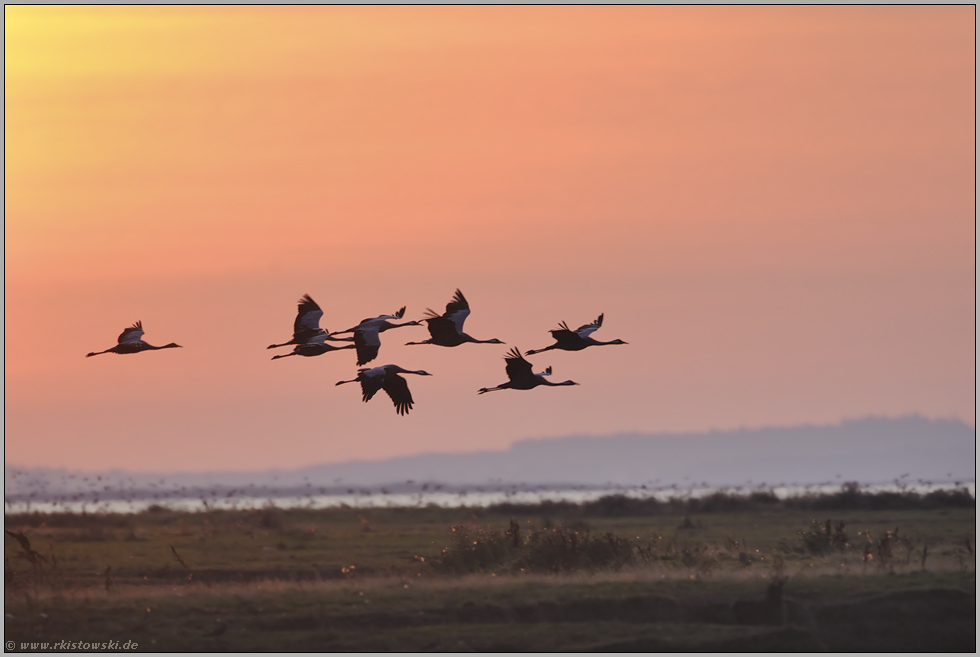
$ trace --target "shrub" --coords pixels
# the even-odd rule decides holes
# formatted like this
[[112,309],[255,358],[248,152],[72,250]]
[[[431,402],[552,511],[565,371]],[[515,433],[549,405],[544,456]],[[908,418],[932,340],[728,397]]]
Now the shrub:
[[262,508],[253,510],[254,517],[259,527],[277,531],[283,529],[283,520],[279,509],[272,504],[268,504]]
[[523,530],[513,520],[507,532],[494,527],[471,529],[461,525],[452,528],[450,545],[428,561],[440,572],[459,574],[489,570],[563,573],[579,570],[619,569],[625,566],[656,559],[652,546],[639,546],[629,539],[609,533],[599,536],[564,525]]
[[512,555],[522,548],[514,546],[514,538],[506,533],[494,527],[472,531],[464,525],[452,527],[450,545],[442,550],[441,555],[429,560],[436,569],[446,573],[461,574],[486,570],[506,563]]
[[809,529],[800,531],[800,535],[805,551],[814,555],[823,555],[835,550],[842,551],[848,547],[847,537],[844,531],[845,523],[841,519],[833,529],[830,518],[822,525],[814,518]]

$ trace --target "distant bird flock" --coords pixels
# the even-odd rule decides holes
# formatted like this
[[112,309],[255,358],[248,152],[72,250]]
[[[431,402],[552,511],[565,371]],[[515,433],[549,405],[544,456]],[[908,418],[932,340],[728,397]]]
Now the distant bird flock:
[[[323,311],[307,293],[299,300],[292,338],[285,343],[268,345],[269,349],[293,346],[292,352],[273,356],[272,360],[293,356],[311,357],[346,349],[356,349],[358,367],[369,363],[377,357],[381,346],[380,334],[387,330],[426,323],[431,339],[405,343],[410,345],[431,344],[452,348],[468,342],[484,344],[505,344],[498,339],[479,340],[463,332],[463,325],[470,312],[469,304],[458,288],[443,315],[428,309],[423,320],[394,323],[390,321],[404,318],[405,306],[393,314],[364,319],[354,327],[333,333],[319,326]],[[382,388],[392,401],[398,414],[405,415],[412,409],[414,402],[406,380],[400,374],[431,375],[423,370],[408,370],[393,364],[369,368],[359,368],[356,378],[335,384],[360,383],[364,402],[368,401]],[[509,350],[505,356],[507,381],[494,387],[479,389],[478,394],[504,389],[527,390],[540,386],[570,386],[579,384],[570,380],[557,383],[544,378],[552,374],[551,366],[536,375],[531,365],[516,347]],[[596,340],[590,335],[602,326],[603,318],[602,313],[595,321],[571,331],[564,321],[554,330],[549,331],[556,343],[541,349],[526,351],[526,356],[554,349],[577,351],[596,345],[619,345],[628,343],[618,339],[606,342]],[[100,352],[87,353],[87,357],[106,353],[133,354],[145,351],[181,347],[174,342],[160,347],[144,343],[142,325],[139,321],[119,335],[116,346]],[[353,337],[339,338],[333,336],[353,333]],[[328,342],[347,343],[337,346]]]

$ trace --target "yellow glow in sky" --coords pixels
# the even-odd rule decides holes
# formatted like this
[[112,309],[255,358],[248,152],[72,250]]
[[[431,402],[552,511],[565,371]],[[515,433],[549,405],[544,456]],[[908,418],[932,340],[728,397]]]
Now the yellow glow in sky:
[[[429,451],[498,448],[524,437],[828,421],[874,413],[974,417],[972,365],[974,241],[974,7],[5,7],[5,238],[7,459],[22,464],[177,468],[176,454],[193,447],[199,469],[281,466]],[[356,369],[345,353],[271,362],[264,346],[288,334],[296,299],[308,292],[325,308],[324,324],[334,330],[408,304],[408,319],[442,307],[458,286],[474,306],[468,331],[526,349],[542,347],[558,320],[580,325],[605,312],[609,339],[623,338],[629,347],[554,356],[557,376],[583,382],[577,388],[477,399],[476,389],[501,382],[503,350],[481,344],[449,349],[403,346],[426,332],[386,339],[378,362],[430,370],[410,418],[397,418],[331,387]],[[85,360],[139,318],[151,343],[179,342],[179,351]],[[143,440],[129,441],[133,425],[146,430]]]

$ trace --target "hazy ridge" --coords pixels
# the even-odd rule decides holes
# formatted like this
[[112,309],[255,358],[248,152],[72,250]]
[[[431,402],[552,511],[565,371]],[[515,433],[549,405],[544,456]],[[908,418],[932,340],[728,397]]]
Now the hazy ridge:
[[690,487],[705,484],[709,486],[803,485],[839,481],[882,483],[895,480],[940,482],[975,481],[976,429],[956,419],[898,418],[867,417],[831,425],[808,425],[691,433],[625,434],[520,440],[506,450],[448,454],[436,453],[372,461],[362,460],[292,469],[249,472],[172,473],[130,473],[117,470],[93,473],[5,465],[5,498],[18,499],[33,492],[38,498],[85,491],[102,493],[104,500],[134,493],[202,487],[281,489],[336,491],[357,487],[417,488],[424,483],[452,486],[538,486],[542,485]]

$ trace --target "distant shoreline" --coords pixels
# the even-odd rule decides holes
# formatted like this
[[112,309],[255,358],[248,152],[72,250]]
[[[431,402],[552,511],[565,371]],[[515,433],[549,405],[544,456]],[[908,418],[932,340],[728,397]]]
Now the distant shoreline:
[[910,416],[898,418],[867,417],[823,426],[808,425],[695,433],[619,434],[604,436],[573,436],[519,441],[506,450],[459,453],[433,453],[387,459],[315,465],[292,470],[192,473],[73,472],[62,469],[5,467],[4,495],[6,503],[53,502],[93,505],[112,501],[206,499],[213,505],[220,499],[333,497],[346,504],[361,504],[364,497],[394,495],[429,498],[442,505],[442,495],[503,494],[564,490],[573,497],[584,491],[682,491],[703,490],[804,489],[808,486],[837,486],[852,480],[866,486],[952,484],[976,481],[976,431],[961,421]]
[[653,500],[664,503],[702,499],[715,495],[746,498],[761,494],[782,501],[811,496],[831,496],[850,489],[864,495],[892,494],[925,496],[931,493],[965,491],[975,499],[975,481],[921,483],[896,481],[889,483],[867,484],[832,482],[802,486],[756,487],[741,486],[681,488],[675,486],[658,488],[639,487],[529,486],[524,487],[450,486],[420,484],[413,488],[405,484],[360,489],[350,492],[333,491],[323,494],[293,489],[238,490],[224,487],[202,490],[113,491],[112,497],[90,494],[88,498],[71,499],[33,495],[9,496],[5,498],[5,514],[46,513],[138,513],[154,508],[180,512],[257,509],[272,506],[285,509],[378,508],[437,506],[445,508],[479,508],[503,504],[534,505],[545,503],[584,504],[617,495],[636,500]]

